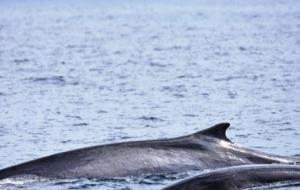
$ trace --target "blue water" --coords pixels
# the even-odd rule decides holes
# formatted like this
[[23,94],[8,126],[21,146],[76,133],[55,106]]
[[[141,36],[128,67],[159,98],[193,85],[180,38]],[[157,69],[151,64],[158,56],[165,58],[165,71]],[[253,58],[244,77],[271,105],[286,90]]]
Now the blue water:
[[[300,1],[284,1],[276,0],[232,1],[228,0],[212,1],[137,1],[124,0],[101,1],[15,0],[0,0],[0,169],[12,165],[50,154],[77,148],[107,143],[143,139],[153,139],[180,136],[198,131],[220,122],[229,121],[232,126],[227,134],[231,140],[244,146],[271,153],[283,155],[300,155],[300,131]],[[8,189],[19,187],[30,189],[158,189],[172,182],[190,176],[190,173],[160,178],[123,179],[112,181],[83,180],[71,181],[39,180],[33,183],[25,183],[21,180],[11,182],[15,185],[4,186]]]

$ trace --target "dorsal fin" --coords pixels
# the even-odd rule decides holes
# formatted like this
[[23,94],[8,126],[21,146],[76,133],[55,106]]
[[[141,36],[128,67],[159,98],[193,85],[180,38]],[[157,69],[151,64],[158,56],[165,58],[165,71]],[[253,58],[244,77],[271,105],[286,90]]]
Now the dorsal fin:
[[226,130],[229,128],[230,124],[231,123],[220,123],[218,124],[213,126],[209,128],[198,132],[193,134],[193,136],[204,135],[209,136],[220,139],[225,140],[230,142],[230,141],[226,136]]

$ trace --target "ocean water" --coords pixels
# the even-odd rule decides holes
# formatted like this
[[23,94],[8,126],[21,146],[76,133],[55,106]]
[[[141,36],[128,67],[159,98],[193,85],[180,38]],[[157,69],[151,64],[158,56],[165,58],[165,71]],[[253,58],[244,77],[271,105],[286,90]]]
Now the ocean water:
[[[99,144],[134,140],[163,138],[185,135],[204,129],[220,122],[231,122],[231,127],[227,134],[232,141],[247,147],[275,154],[296,156],[300,154],[300,18],[300,1],[263,0],[245,1],[216,0],[210,1],[170,1],[114,0],[110,1],[82,0],[69,1],[65,0],[0,0],[0,168],[59,152]],[[55,180],[39,179],[32,181],[24,179],[4,182],[4,189],[93,189],[159,189],[175,181],[193,175],[189,172],[170,176],[118,179],[108,181],[80,179],[76,180]]]

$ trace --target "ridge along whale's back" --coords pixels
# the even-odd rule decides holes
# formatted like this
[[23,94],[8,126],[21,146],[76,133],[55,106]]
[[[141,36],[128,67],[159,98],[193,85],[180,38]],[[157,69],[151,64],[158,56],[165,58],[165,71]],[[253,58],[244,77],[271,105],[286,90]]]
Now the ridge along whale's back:
[[6,178],[16,175],[23,175],[27,174],[53,178],[76,178],[80,177],[103,178],[107,178],[131,176],[139,176],[145,174],[155,174],[181,172],[191,170],[213,169],[213,168],[255,163],[269,163],[294,162],[294,160],[284,157],[271,155],[234,145],[226,136],[226,131],[229,127],[229,123],[221,123],[207,129],[188,135],[174,138],[153,140],[137,141],[133,141],[95,146],[73,150],[52,155],[34,160],[0,170],[0,179]]

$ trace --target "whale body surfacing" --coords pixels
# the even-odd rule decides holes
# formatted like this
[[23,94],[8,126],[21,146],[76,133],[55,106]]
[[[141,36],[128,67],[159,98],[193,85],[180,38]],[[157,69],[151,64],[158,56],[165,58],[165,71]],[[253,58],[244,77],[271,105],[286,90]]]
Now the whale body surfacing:
[[173,173],[194,170],[212,169],[245,164],[295,163],[300,161],[292,158],[273,155],[241,147],[233,143],[227,138],[225,133],[229,126],[229,123],[221,123],[212,127],[193,134],[175,138],[152,140],[125,142],[95,146],[73,150],[52,155],[27,162],[13,166],[0,170],[0,179],[14,176],[25,175],[33,175],[50,178],[94,178],[105,179],[117,177],[138,176],[152,174]]
[[201,174],[178,182],[161,190],[213,190],[217,189],[228,190],[237,190],[253,188],[261,187],[266,186],[270,187],[272,185],[280,187],[296,186],[300,186],[300,166],[298,165],[269,164],[260,164],[256,165],[246,165],[234,166],[215,170],[206,172]]

